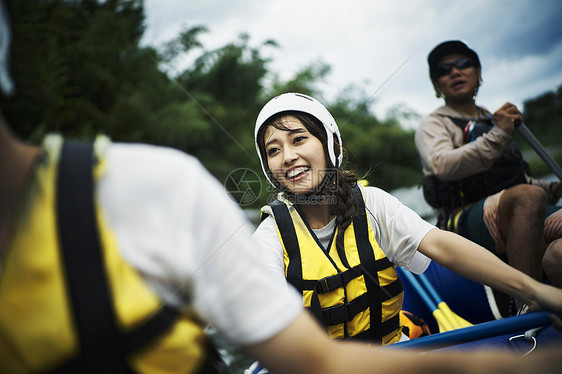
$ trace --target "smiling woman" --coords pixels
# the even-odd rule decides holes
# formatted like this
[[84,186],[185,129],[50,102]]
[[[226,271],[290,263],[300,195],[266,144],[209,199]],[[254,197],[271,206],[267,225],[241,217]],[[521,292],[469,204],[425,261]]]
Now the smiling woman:
[[[343,152],[341,137],[335,120],[322,104],[308,96],[296,93],[286,93],[275,98],[266,104],[258,116],[255,129],[256,145],[263,169],[270,183],[281,191],[278,200],[261,209],[268,216],[260,225],[254,236],[265,250],[273,276],[284,282],[285,277],[302,292],[305,305],[311,309],[333,338],[349,338],[389,344],[404,338],[399,316],[402,302],[402,285],[393,267],[396,262],[415,271],[423,271],[430,261],[418,252],[419,234],[428,232],[433,227],[385,192],[374,187],[359,187],[354,174],[342,168]],[[395,235],[404,239],[399,243],[390,239]],[[351,310],[346,317],[344,309],[349,306]],[[317,282],[326,286],[318,290]],[[394,218],[395,213],[401,213],[398,219]]]

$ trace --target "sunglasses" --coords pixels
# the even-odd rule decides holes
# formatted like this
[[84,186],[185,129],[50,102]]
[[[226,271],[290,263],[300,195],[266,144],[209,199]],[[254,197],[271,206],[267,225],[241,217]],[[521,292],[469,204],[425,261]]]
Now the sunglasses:
[[476,65],[473,59],[466,57],[462,57],[452,62],[438,65],[435,72],[436,78],[442,77],[451,73],[453,67],[454,67],[460,70],[466,69],[471,67],[475,67]]

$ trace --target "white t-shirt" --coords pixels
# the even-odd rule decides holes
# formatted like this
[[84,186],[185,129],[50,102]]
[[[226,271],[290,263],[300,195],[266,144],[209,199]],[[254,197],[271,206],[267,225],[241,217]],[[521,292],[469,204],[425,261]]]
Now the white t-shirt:
[[[367,211],[367,216],[377,242],[390,261],[397,266],[403,266],[414,273],[421,273],[427,269],[431,260],[417,250],[420,242],[431,229],[436,227],[422,219],[418,214],[401,203],[397,198],[378,188],[359,186],[363,194]],[[270,215],[259,225],[253,235],[264,253],[269,273],[279,281],[283,279],[286,283],[284,273],[283,248],[277,233],[277,228],[274,218]],[[322,245],[326,248],[334,232],[335,220],[332,220],[328,225],[320,229],[313,230]]]
[[173,149],[140,144],[125,144],[115,143],[106,148],[107,171],[97,184],[97,198],[117,239],[121,253],[127,262],[137,269],[151,287],[168,303],[183,309],[193,308],[201,317],[232,342],[241,345],[258,343],[273,336],[292,322],[302,309],[301,297],[294,291],[272,280],[251,237],[252,225],[247,221],[242,212],[228,196],[223,186],[193,157]]

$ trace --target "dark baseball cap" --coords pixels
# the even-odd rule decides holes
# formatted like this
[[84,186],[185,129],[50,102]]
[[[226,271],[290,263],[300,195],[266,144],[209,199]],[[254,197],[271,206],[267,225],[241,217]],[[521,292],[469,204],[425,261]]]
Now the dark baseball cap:
[[469,48],[466,44],[459,40],[451,40],[440,43],[432,50],[428,56],[428,60],[430,76],[433,81],[434,79],[434,75],[438,64],[442,58],[450,54],[458,53],[470,58],[474,60],[478,68],[481,69],[481,66],[479,58],[475,51]]

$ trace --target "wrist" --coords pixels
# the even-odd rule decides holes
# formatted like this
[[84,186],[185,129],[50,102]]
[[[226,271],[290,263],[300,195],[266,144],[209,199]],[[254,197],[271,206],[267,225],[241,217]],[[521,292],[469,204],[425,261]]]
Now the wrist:
[[537,295],[540,294],[542,289],[544,285],[540,282],[532,277],[524,273],[519,270],[515,269],[519,274],[516,280],[512,280],[512,285],[515,289],[515,294],[511,295],[527,303],[531,304],[537,302]]

